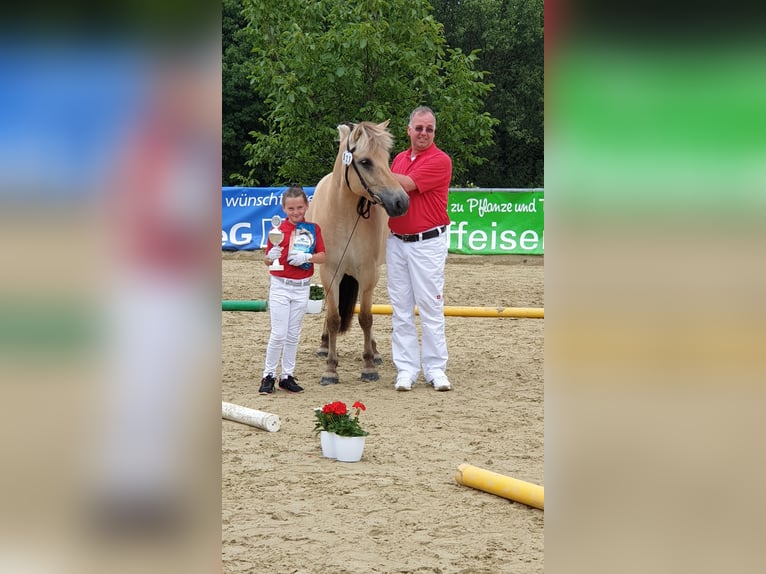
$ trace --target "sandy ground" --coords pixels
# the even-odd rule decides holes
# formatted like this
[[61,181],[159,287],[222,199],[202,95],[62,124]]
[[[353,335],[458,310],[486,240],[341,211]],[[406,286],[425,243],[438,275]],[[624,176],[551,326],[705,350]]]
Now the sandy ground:
[[[446,328],[450,358],[447,372],[454,391],[440,394],[419,380],[411,393],[394,392],[395,369],[390,360],[391,316],[374,315],[374,330],[383,359],[378,382],[361,382],[361,330],[357,324],[338,341],[340,385],[319,386],[324,362],[315,356],[325,313],[305,316],[295,376],[306,392],[296,395],[279,392],[265,398],[257,394],[269,330],[268,312],[222,312],[222,400],[280,415],[282,427],[276,434],[229,421],[222,421],[222,500],[223,572],[324,573],[401,573],[482,574],[543,572],[544,511],[457,484],[454,471],[463,462],[543,486],[543,357],[544,319],[446,317]],[[445,305],[544,307],[542,257],[449,255],[446,272]],[[368,407],[359,419],[369,434],[361,462],[344,464],[322,457],[318,439],[313,433],[313,408],[334,400],[361,401]],[[223,299],[267,299],[268,279],[261,252],[236,252],[222,254]],[[384,265],[373,302],[388,305]]]

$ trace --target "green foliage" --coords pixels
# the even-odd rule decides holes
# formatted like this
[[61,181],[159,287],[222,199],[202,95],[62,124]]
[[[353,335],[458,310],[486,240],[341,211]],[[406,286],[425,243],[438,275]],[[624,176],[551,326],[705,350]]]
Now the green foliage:
[[314,408],[314,426],[313,430],[315,434],[319,434],[322,431],[328,431],[333,424],[334,419],[338,416],[334,414],[334,412],[330,411],[325,408]]
[[480,167],[471,167],[466,175],[467,179],[483,187],[543,187],[544,120],[544,63],[543,0],[433,0],[435,18],[444,24],[445,36],[450,45],[461,48],[466,52],[477,50],[478,66],[491,72],[489,77],[496,87],[486,97],[486,111],[501,120],[495,134],[493,146],[485,152],[489,161]]
[[358,415],[358,409],[356,416],[351,416],[339,417],[330,428],[331,432],[335,432],[338,436],[353,437],[367,436],[369,433],[361,428]]
[[246,25],[241,31],[241,38],[250,52],[245,65],[254,92],[253,99],[264,102],[263,124],[250,131],[251,141],[244,145],[245,165],[251,170],[243,183],[254,183],[260,170],[266,169],[275,185],[296,182],[311,186],[331,170],[337,150],[337,124],[346,121],[391,121],[390,128],[396,139],[394,152],[409,147],[406,128],[410,111],[418,105],[429,105],[437,114],[437,144],[453,157],[453,183],[458,182],[471,166],[482,164],[481,150],[492,144],[494,120],[481,103],[493,87],[485,81],[485,72],[476,70],[477,54],[446,46],[442,25],[435,20],[429,4],[422,0],[366,0],[352,3],[329,0],[306,2],[295,0],[242,0]]
[[[222,158],[223,185],[234,185],[243,181],[243,177],[239,173],[244,170],[246,158],[244,151],[250,131],[264,129],[265,125],[260,118],[267,111],[263,100],[254,97],[249,76],[249,49],[243,40],[244,18],[241,13],[243,0],[223,0],[222,10]],[[253,184],[270,185],[270,175],[266,169],[257,167],[250,172],[248,180]]]
[[323,300],[325,297],[324,289],[322,285],[318,284],[311,284],[310,287],[309,299],[314,300]]
[[312,186],[331,166],[335,156],[336,125],[342,121],[383,120],[390,118],[396,152],[408,145],[405,128],[409,111],[418,104],[430,105],[437,111],[437,143],[454,158],[453,186],[512,187],[538,187],[543,186],[543,0],[431,0],[433,11],[422,0],[407,5],[397,1],[373,1],[356,4],[324,0],[318,2],[223,0],[223,184],[275,185],[299,182]]

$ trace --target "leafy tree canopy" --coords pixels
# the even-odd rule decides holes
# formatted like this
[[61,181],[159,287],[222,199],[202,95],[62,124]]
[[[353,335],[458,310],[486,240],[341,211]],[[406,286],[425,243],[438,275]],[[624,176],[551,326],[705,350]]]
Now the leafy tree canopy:
[[442,25],[434,19],[430,4],[421,0],[363,0],[358,2],[285,0],[243,0],[243,14],[246,24],[241,36],[251,51],[246,63],[255,98],[264,101],[263,129],[253,130],[244,150],[250,173],[241,179],[243,184],[254,185],[254,174],[265,165],[274,177],[270,184],[295,182],[312,186],[331,169],[337,150],[337,125],[345,121],[391,121],[390,128],[396,140],[395,151],[407,148],[406,127],[410,111],[419,105],[429,105],[437,115],[437,144],[453,158],[453,185],[459,185],[470,166],[482,164],[481,150],[492,144],[493,127],[498,123],[483,108],[483,100],[493,87],[484,80],[486,73],[475,69],[478,54],[447,46]]
[[[242,172],[247,158],[243,152],[250,132],[264,129],[259,119],[267,110],[262,100],[254,95],[249,76],[249,67],[248,60],[250,53],[247,42],[243,41],[243,31],[245,27],[241,0],[222,0],[222,81],[222,168],[225,185],[232,183],[232,175]],[[270,184],[270,175],[263,165],[251,171],[250,180],[257,184]]]
[[485,99],[486,110],[501,121],[495,131],[494,143],[485,153],[489,161],[481,167],[472,167],[466,177],[479,186],[522,187],[539,187],[543,185],[544,128],[544,17],[543,0],[432,0],[435,15],[444,26],[447,43],[465,51],[478,49],[478,66],[491,72],[487,77],[495,86]]

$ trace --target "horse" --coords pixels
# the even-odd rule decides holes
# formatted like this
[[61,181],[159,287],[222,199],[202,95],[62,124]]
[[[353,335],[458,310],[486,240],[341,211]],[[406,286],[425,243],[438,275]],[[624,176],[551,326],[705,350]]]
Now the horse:
[[393,141],[387,121],[377,124],[372,122],[346,123],[337,126],[340,141],[333,171],[322,178],[318,183],[306,214],[306,220],[319,224],[325,244],[326,262],[320,265],[320,276],[326,299],[326,313],[318,356],[327,358],[326,369],[321,378],[320,385],[338,384],[336,341],[338,335],[349,330],[358,296],[360,305],[358,320],[364,334],[362,381],[376,381],[379,377],[376,366],[382,362],[372,331],[373,318],[371,312],[373,291],[379,279],[379,267],[385,260],[385,246],[388,218],[403,215],[409,207],[409,197],[390,171],[389,156]]

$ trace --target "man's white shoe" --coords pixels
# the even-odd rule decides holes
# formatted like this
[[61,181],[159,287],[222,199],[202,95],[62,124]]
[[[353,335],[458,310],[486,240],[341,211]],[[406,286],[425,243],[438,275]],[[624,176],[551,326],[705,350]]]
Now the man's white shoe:
[[447,377],[443,374],[439,374],[434,377],[432,381],[430,381],[436,391],[451,391],[451,385]]
[[409,376],[405,373],[400,373],[397,377],[395,385],[395,390],[400,391],[411,391],[413,383]]

